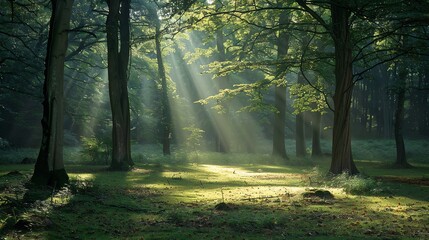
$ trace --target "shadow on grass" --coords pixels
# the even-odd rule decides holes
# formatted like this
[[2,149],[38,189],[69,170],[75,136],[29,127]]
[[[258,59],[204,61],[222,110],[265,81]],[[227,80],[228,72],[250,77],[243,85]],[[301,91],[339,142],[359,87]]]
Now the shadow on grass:
[[[191,195],[197,190],[218,194],[222,188],[232,190],[239,188],[253,187],[256,192],[263,188],[288,186],[292,182],[294,187],[297,179],[278,178],[285,172],[287,177],[298,178],[305,168],[301,166],[234,165],[183,164],[179,165],[165,164],[138,164],[135,170],[128,172],[110,172],[99,166],[92,167],[75,165],[68,168],[72,181],[63,197],[56,195],[51,202],[45,195],[45,209],[37,208],[31,211],[30,206],[19,206],[22,210],[22,218],[31,213],[37,221],[45,220],[49,223],[42,226],[33,225],[28,231],[13,229],[7,233],[7,237],[25,239],[41,238],[46,239],[221,239],[304,239],[310,237],[321,239],[375,239],[386,238],[390,239],[411,238],[423,239],[427,237],[429,219],[424,213],[424,203],[416,203],[411,200],[428,201],[422,196],[429,196],[429,190],[420,186],[401,186],[397,189],[391,186],[392,191],[389,195],[353,196],[337,197],[333,202],[319,201],[309,201],[298,197],[294,198],[283,193],[273,196],[264,195],[251,201],[242,198],[226,199],[233,207],[225,211],[215,209],[216,203],[222,202],[222,198],[218,196],[208,199],[203,195]],[[410,198],[405,203],[400,196]],[[263,178],[259,176],[273,176],[273,178]],[[382,183],[388,186],[394,183]]]

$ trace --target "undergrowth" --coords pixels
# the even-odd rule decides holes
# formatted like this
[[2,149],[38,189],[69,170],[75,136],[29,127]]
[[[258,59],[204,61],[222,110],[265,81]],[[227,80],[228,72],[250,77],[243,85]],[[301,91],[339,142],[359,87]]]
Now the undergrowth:
[[350,194],[363,195],[367,194],[371,195],[385,193],[389,192],[389,189],[383,186],[383,183],[372,178],[361,174],[359,175],[350,175],[349,173],[345,172],[339,175],[327,174],[325,172],[321,172],[318,167],[314,167],[309,175],[310,181],[310,185],[331,188],[342,188],[345,192]]

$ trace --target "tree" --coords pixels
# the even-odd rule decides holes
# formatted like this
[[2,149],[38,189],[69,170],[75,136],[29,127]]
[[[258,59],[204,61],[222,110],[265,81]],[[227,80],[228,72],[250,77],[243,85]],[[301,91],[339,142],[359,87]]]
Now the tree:
[[[106,23],[108,58],[108,68],[109,90],[110,102],[112,114],[112,159],[110,167],[113,170],[127,170],[134,165],[131,157],[130,128],[130,113],[127,84],[128,80],[128,69],[130,46],[129,42],[130,36],[129,28],[130,0],[106,0],[109,10]],[[120,32],[120,38],[119,40],[118,31]]]
[[353,59],[352,50],[350,16],[351,18],[351,12],[346,3],[336,0],[331,2],[331,18],[332,34],[334,42],[335,54],[335,81],[334,106],[335,111],[334,114],[332,152],[332,157],[331,166],[329,171],[334,174],[340,174],[344,172],[351,174],[357,174],[358,172],[352,157],[351,146],[350,117],[350,110],[353,85],[353,69],[352,65]]
[[395,164],[399,167],[406,168],[412,167],[407,161],[404,141],[403,132],[404,113],[404,109],[406,86],[406,80],[408,73],[404,62],[400,62],[395,65],[395,77],[397,80],[395,91],[396,97],[396,104],[394,120],[394,132],[396,148],[396,160]]
[[154,22],[155,26],[155,44],[157,60],[158,68],[158,74],[161,81],[161,124],[161,135],[163,147],[163,155],[170,155],[170,150],[171,128],[171,118],[170,105],[168,96],[168,92],[167,79],[164,65],[163,61],[161,45],[162,34],[161,29],[161,22],[155,8],[148,5],[148,9],[150,13],[150,16]]
[[47,52],[45,62],[45,78],[43,90],[44,95],[42,124],[43,132],[42,141],[39,153],[31,181],[34,183],[42,185],[50,185],[56,187],[61,186],[68,182],[68,176],[64,168],[63,153],[63,133],[64,107],[63,103],[64,67],[64,60],[67,47],[68,33],[73,2],[73,0],[51,0],[52,8]]
[[[305,112],[300,111],[300,112],[296,114],[296,123],[295,127],[296,131],[295,131],[296,151],[296,156],[299,157],[303,157],[306,155],[305,134],[305,130],[304,125],[305,127],[304,120]],[[303,78],[302,74],[298,74],[298,79],[297,84],[304,84],[305,80]],[[310,114],[306,113],[307,117]]]
[[[286,88],[285,69],[288,66],[280,65],[278,68],[278,82],[275,86],[275,101],[274,106],[276,110],[274,114],[273,135],[273,150],[272,154],[275,156],[278,156],[284,159],[288,158],[286,153],[285,144],[286,105]],[[287,33],[285,29],[281,29],[277,41],[277,57],[280,62],[287,56],[287,54],[289,47],[289,33]],[[280,14],[279,21],[279,25],[285,26],[289,23],[290,19],[290,15],[288,11],[284,11]]]

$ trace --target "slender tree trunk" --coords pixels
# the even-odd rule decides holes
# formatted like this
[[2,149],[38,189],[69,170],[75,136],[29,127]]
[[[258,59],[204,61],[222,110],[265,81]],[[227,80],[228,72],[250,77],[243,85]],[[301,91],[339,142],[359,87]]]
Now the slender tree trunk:
[[389,81],[388,70],[387,66],[383,65],[382,64],[379,68],[379,77],[378,81],[382,82],[381,83],[380,91],[381,103],[382,118],[383,120],[379,122],[382,126],[382,136],[387,139],[391,137],[392,136],[391,131],[392,127],[392,123],[391,104],[389,90]]
[[[273,136],[273,150],[272,154],[281,158],[286,159],[288,158],[286,153],[285,144],[286,103],[286,83],[284,77],[281,80],[281,82],[275,86],[274,93],[275,91],[275,103],[274,107],[278,111],[274,113]],[[280,61],[286,57],[289,46],[289,36],[286,30],[281,30],[278,37],[277,48],[277,57],[279,61]],[[289,15],[285,10],[280,16],[279,21],[279,25],[286,26],[289,22]],[[284,66],[278,66],[278,75],[283,77],[282,72],[287,68]]]
[[321,120],[321,116],[322,116],[320,112],[313,112],[311,113],[312,121],[311,125],[312,129],[312,157],[318,157],[322,155],[322,153],[320,141],[320,136]]
[[50,25],[47,52],[45,63],[45,78],[43,92],[44,93],[42,127],[43,131],[42,141],[35,167],[33,175],[31,179],[32,182],[41,185],[50,185],[56,187],[60,187],[68,182],[68,176],[64,168],[63,155],[63,144],[64,100],[64,61],[68,43],[68,33],[73,2],[73,0],[52,0],[52,13],[50,21]]
[[[130,134],[130,116],[127,83],[128,78],[127,74],[129,58],[129,22],[130,0],[107,0],[109,11],[106,24],[108,56],[108,67],[109,89],[110,102],[112,114],[112,153],[111,170],[128,170],[133,164],[131,157]],[[121,40],[119,44],[118,31],[120,31]],[[120,20],[120,26],[118,23]],[[120,43],[120,52],[119,50]]]
[[305,134],[304,127],[304,112],[302,112],[296,115],[296,131],[295,135],[296,145],[296,156],[299,157],[304,157],[306,154]]
[[[301,112],[296,115],[295,135],[296,149],[296,156],[299,157],[304,157],[306,154],[305,134],[304,119],[304,112]],[[304,80],[302,74],[298,74],[298,84],[304,84]]]
[[[215,113],[214,119],[215,139],[215,148],[216,152],[224,153],[229,152],[229,145],[227,139],[227,131],[229,131],[229,122],[227,114],[228,114],[228,106],[222,106],[226,109],[224,113]],[[224,38],[222,29],[218,29],[216,32],[216,43],[217,49],[219,53],[218,56],[218,60],[222,62],[226,60],[226,54],[224,44]],[[219,90],[225,89],[228,81],[227,77],[219,77],[217,80]],[[220,4],[219,2],[216,4]]]
[[156,19],[156,30],[155,37],[157,57],[158,69],[158,73],[161,80],[161,105],[162,103],[161,109],[162,113],[161,122],[162,133],[163,155],[170,155],[170,147],[171,125],[171,120],[170,107],[168,97],[168,89],[166,75],[162,57],[161,44],[161,40],[160,23],[159,19]]
[[335,109],[334,116],[333,134],[332,157],[330,172],[334,174],[340,174],[347,171],[350,174],[357,174],[358,172],[352,157],[351,146],[350,119],[350,110],[353,86],[352,63],[352,55],[349,19],[352,13],[347,9],[341,5],[345,3],[335,2],[331,4],[331,15],[334,38],[335,54],[335,73],[336,85],[334,99],[334,105]]
[[285,144],[285,123],[286,101],[286,86],[275,86],[275,108],[278,112],[274,113],[273,136],[273,155],[286,159],[288,158],[286,153]]
[[397,156],[395,165],[400,167],[407,168],[412,167],[407,161],[403,133],[404,108],[405,98],[405,88],[407,72],[404,66],[400,66],[399,73],[395,76],[397,76],[398,85],[396,89],[396,108],[395,113],[394,130],[396,149]]
[[[428,137],[429,135],[429,108],[427,107],[428,103],[428,99],[429,95],[427,91],[421,89],[426,87],[429,86],[429,68],[426,66],[421,66],[420,69],[419,73],[418,98],[418,110],[416,114],[418,115],[417,117],[418,132],[419,136],[423,137]],[[425,60],[429,62],[429,57],[426,57]]]

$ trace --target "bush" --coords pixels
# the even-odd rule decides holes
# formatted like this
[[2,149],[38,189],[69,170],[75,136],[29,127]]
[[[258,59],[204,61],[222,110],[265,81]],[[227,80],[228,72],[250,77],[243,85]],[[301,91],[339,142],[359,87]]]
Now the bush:
[[332,177],[331,184],[334,186],[342,187],[343,188],[345,192],[352,194],[371,194],[379,192],[380,187],[380,183],[373,179],[368,177],[364,177],[359,175],[351,176],[347,173],[343,173],[343,174]]
[[111,155],[111,146],[110,142],[104,139],[95,137],[83,137],[81,138],[82,148],[81,153],[82,157],[87,159],[93,163],[102,164],[108,164],[108,161]]
[[321,186],[338,188],[342,188],[346,193],[353,194],[373,194],[380,193],[384,191],[382,187],[380,182],[375,180],[371,178],[360,175],[349,175],[349,173],[345,172],[339,175],[324,175],[315,167],[309,177],[310,181],[310,184],[314,184]]

